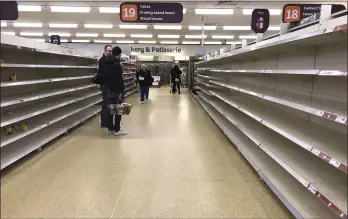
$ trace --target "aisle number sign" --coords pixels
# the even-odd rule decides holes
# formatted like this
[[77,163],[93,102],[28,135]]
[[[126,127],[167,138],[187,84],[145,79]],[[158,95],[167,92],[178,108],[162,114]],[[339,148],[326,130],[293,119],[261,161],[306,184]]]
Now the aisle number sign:
[[126,2],[121,4],[120,9],[120,18],[122,22],[139,23],[181,23],[183,19],[183,6],[179,3],[158,3],[136,2]]
[[[315,14],[320,14],[322,5],[320,4],[288,4],[283,7],[283,13],[282,20],[284,23],[297,22],[302,20]],[[346,8],[342,5],[332,5],[332,8],[331,13],[334,13],[341,10],[343,10]]]
[[252,13],[251,26],[252,30],[256,33],[262,33],[266,32],[269,26],[269,16],[270,18],[269,10],[267,9],[254,9]]
[[17,20],[18,18],[18,5],[16,1],[0,1],[0,20]]

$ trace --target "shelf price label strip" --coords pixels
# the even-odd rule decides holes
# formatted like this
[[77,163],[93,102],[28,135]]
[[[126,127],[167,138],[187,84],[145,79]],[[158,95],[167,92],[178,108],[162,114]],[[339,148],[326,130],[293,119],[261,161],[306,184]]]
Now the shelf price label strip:
[[267,147],[263,145],[257,140],[248,133],[237,124],[225,115],[225,113],[220,109],[214,105],[209,102],[211,101],[205,101],[211,105],[228,120],[233,124],[240,130],[253,142],[266,153],[276,162],[281,166],[298,181],[305,187],[313,194],[317,196],[323,203],[327,205],[328,208],[341,218],[347,219],[347,214],[341,210],[324,195],[319,191],[309,182],[289,166],[270,151]]

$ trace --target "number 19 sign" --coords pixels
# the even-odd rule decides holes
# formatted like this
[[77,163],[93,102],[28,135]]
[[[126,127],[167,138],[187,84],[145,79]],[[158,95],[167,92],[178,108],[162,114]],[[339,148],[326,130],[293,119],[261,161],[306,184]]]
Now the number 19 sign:
[[181,23],[183,19],[183,6],[179,3],[158,3],[136,2],[126,2],[121,4],[120,9],[120,18],[122,22],[143,23]]

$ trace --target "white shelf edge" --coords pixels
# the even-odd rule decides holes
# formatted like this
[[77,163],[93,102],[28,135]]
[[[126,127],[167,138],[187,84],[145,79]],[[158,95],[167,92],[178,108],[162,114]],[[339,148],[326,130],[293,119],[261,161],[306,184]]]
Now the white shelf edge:
[[0,128],[20,121],[36,116],[44,113],[61,107],[77,102],[102,93],[100,92],[102,91],[99,91],[92,93],[82,97],[67,101],[41,110],[19,117],[16,118],[5,122],[1,122]]
[[22,133],[1,143],[1,147],[3,147],[22,138],[27,136],[38,131],[55,123],[70,116],[75,114],[96,104],[102,101],[102,98],[99,99],[81,108],[78,108],[78,109],[64,115],[39,126],[35,128]]
[[258,97],[259,98],[267,100],[271,102],[283,105],[288,107],[315,115],[324,119],[339,123],[345,125],[347,125],[347,119],[348,119],[346,115],[341,115],[334,113],[311,107],[289,101],[274,97],[258,93],[248,90],[222,83],[210,80],[211,83],[230,89],[236,91]]
[[307,188],[309,192],[316,196],[323,202],[324,197],[328,203],[327,202],[327,207],[337,215],[341,217],[340,215],[343,215],[343,217],[347,218],[347,213],[342,211],[336,204],[328,199],[322,192],[317,190],[315,186],[310,183],[312,182],[307,181],[304,177],[299,174],[270,151],[267,147],[268,146],[263,145],[259,142],[251,135],[245,130],[241,128],[239,124],[234,121],[226,116],[223,111],[222,111],[209,101],[207,102],[211,105],[229,121],[233,124],[261,149],[267,154],[277,163],[281,166],[301,184],[306,188]]
[[1,82],[0,87],[6,87],[17,86],[28,85],[45,83],[58,82],[62,81],[77,80],[92,78],[95,76],[93,75],[90,75],[86,76],[82,76],[70,77],[52,78],[36,80],[18,81]]
[[[347,76],[347,72],[335,70],[280,70],[274,69],[276,70],[237,70],[221,69],[217,69],[213,68],[215,69],[209,69],[210,72],[214,72],[233,73],[239,73],[244,74],[242,73],[251,74],[256,74],[254,73],[263,74],[281,74],[300,75],[309,75],[328,76]],[[207,69],[202,70],[207,72]],[[196,69],[199,70],[201,69]]]
[[53,92],[39,95],[25,98],[17,100],[8,101],[0,104],[0,107],[3,107],[17,104],[25,102],[27,102],[44,98],[52,96],[54,96],[70,92],[76,91],[93,87],[95,87],[98,85],[92,84],[91,85],[87,85],[78,87],[65,89],[58,91]]
[[98,67],[96,66],[78,66],[60,65],[47,65],[29,64],[17,64],[5,63],[1,63],[1,67],[4,68],[72,68],[95,69]]

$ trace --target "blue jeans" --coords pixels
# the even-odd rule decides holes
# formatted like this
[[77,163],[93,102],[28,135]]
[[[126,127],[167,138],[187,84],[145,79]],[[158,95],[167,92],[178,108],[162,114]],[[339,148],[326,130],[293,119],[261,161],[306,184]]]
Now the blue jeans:
[[147,100],[149,97],[149,87],[147,86],[140,86],[141,97],[141,101],[145,101],[145,97]]

